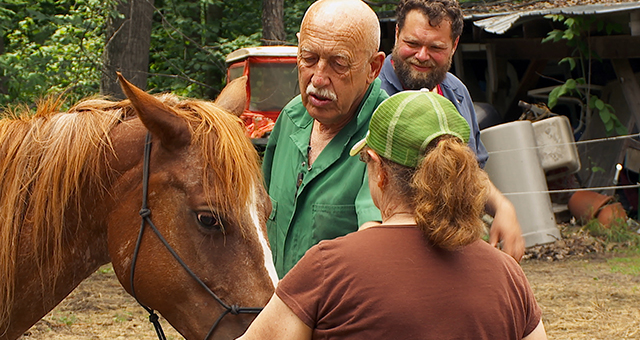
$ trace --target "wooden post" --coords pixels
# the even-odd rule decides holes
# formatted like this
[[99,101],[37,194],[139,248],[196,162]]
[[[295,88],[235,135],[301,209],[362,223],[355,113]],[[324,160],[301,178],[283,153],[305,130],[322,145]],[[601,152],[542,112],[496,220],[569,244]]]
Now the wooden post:
[[628,59],[611,59],[617,77],[620,83],[629,109],[632,116],[636,122],[640,122],[640,88],[632,69]]

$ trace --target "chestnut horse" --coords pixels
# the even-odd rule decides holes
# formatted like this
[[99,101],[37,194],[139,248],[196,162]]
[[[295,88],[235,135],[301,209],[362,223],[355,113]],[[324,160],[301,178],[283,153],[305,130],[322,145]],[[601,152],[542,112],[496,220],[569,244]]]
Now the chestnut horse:
[[[226,111],[242,109],[246,94],[244,83],[228,85],[215,103],[179,98],[170,94],[151,96],[119,77],[128,100],[118,102],[96,99],[82,101],[67,112],[57,112],[58,101],[50,101],[39,106],[35,114],[12,112],[0,124],[0,339],[15,339],[57,305],[82,281],[104,264],[111,262],[121,285],[144,306],[157,311],[187,339],[228,339],[240,336],[255,316],[235,307],[263,307],[272,294],[277,280],[266,238],[265,225],[271,205],[262,184],[258,155],[244,133],[240,119]],[[150,144],[144,141],[149,132]]]

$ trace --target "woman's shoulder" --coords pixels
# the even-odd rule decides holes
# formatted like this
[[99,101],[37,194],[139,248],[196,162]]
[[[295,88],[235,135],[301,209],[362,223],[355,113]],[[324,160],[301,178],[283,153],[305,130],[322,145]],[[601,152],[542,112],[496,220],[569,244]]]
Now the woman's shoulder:
[[413,226],[406,226],[382,227],[378,226],[351,233],[335,239],[322,241],[315,246],[316,250],[311,253],[328,268],[339,268],[349,270],[361,269],[363,264],[384,263],[400,256],[421,257],[427,255],[429,247],[420,230]]
[[506,253],[492,246],[487,242],[483,240],[479,240],[466,247],[463,250],[469,258],[473,259],[488,270],[495,271],[501,271],[512,273],[508,276],[513,276],[515,274],[518,276],[524,276],[523,270],[515,259]]
[[353,249],[359,247],[374,248],[378,246],[401,243],[412,239],[421,238],[421,231],[414,226],[385,226],[381,225],[368,228],[364,230],[356,231],[334,239],[321,241],[317,246],[322,251],[336,252],[345,247]]

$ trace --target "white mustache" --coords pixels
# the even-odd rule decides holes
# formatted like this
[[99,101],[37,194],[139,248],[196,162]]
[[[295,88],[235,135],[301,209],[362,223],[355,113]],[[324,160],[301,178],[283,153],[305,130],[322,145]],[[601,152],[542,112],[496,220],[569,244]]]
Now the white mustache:
[[337,97],[335,93],[327,88],[318,88],[316,87],[311,83],[310,82],[306,89],[306,94],[308,95],[312,95],[323,98],[333,101],[337,100]]

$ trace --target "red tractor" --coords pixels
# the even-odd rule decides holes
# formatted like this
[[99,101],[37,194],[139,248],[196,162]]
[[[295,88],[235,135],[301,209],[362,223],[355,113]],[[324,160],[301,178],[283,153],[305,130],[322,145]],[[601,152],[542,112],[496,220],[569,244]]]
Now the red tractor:
[[228,66],[227,73],[228,82],[244,75],[248,76],[247,91],[247,100],[244,112],[241,116],[245,123],[246,135],[251,138],[256,146],[264,146],[276,120],[282,108],[299,93],[296,62],[297,58],[297,46],[263,46],[257,47],[241,48],[229,54],[225,60]]

